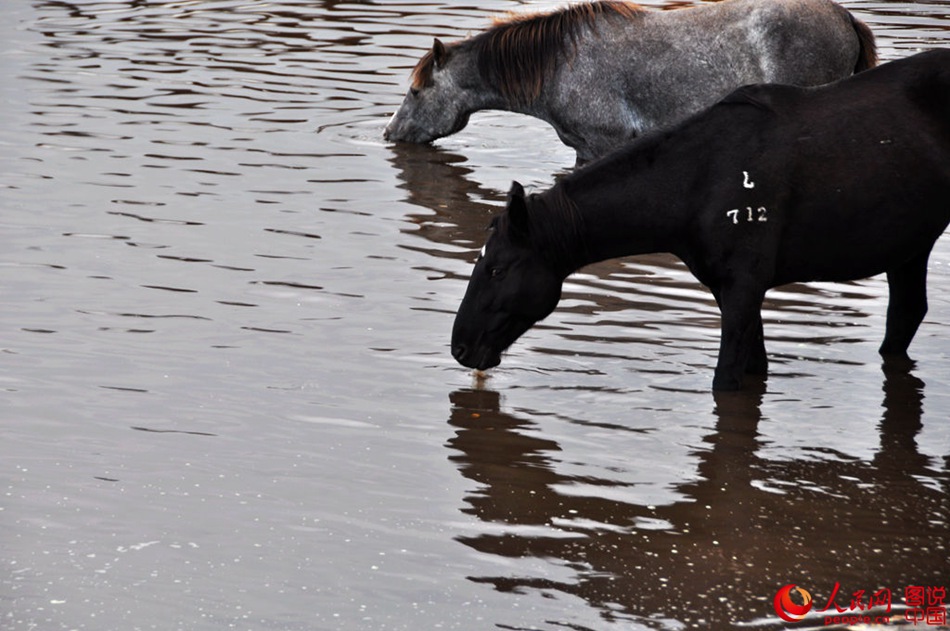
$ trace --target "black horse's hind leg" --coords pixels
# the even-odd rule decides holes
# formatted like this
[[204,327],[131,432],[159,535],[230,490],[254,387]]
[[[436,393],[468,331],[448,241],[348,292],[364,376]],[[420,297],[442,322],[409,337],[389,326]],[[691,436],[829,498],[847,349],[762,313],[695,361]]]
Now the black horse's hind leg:
[[713,383],[713,390],[737,390],[741,385],[742,376],[747,373],[764,374],[767,369],[767,360],[763,336],[763,330],[760,310],[765,291],[758,290],[753,286],[739,284],[728,289],[714,292],[722,314],[722,326],[719,355]]
[[887,311],[886,334],[879,351],[882,356],[907,357],[907,350],[927,312],[926,282],[928,261],[930,250],[887,272],[889,291],[889,302]]
[[764,333],[761,313],[758,313],[751,334],[753,336],[750,342],[750,354],[747,360],[745,370],[746,374],[765,376],[768,372],[768,360],[764,340]]

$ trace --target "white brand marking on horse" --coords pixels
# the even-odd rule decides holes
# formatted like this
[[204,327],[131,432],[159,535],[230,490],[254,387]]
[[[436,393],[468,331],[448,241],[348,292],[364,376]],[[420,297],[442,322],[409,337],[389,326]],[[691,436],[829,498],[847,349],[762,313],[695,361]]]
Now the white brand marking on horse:
[[749,174],[747,171],[743,171],[743,187],[747,189],[753,189],[756,184],[749,179]]
[[[746,223],[753,222],[768,222],[768,211],[766,207],[761,206],[756,208],[750,207],[745,208],[746,213],[743,217]],[[739,223],[741,209],[733,209],[726,212],[727,217],[729,217],[734,225]]]

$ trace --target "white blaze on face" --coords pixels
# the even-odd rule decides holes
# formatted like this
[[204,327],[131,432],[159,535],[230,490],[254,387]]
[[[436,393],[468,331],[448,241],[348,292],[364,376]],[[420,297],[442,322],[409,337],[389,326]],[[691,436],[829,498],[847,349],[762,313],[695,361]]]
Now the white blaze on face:
[[485,246],[484,244],[480,251],[479,258],[483,258],[485,256],[486,252],[487,244]]

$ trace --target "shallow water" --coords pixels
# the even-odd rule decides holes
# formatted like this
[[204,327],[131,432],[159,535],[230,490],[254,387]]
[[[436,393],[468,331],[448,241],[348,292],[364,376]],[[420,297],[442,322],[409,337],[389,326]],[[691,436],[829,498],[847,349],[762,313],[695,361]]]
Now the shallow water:
[[[806,587],[822,607],[840,582],[836,603],[848,609],[853,592],[889,589],[899,617],[905,587],[950,584],[950,268],[950,238],[939,242],[930,265],[930,312],[911,349],[916,361],[911,371],[883,370],[875,350],[884,331],[885,281],[787,287],[770,293],[765,318],[773,375],[760,389],[715,397],[708,391],[718,343],[718,314],[710,295],[668,256],[600,263],[571,278],[556,314],[521,339],[486,381],[455,364],[447,349],[452,319],[489,217],[499,209],[512,177],[540,189],[573,164],[573,156],[541,122],[508,114],[481,113],[464,132],[429,147],[392,146],[380,140],[384,124],[401,99],[409,70],[434,36],[453,39],[482,28],[492,14],[556,2],[194,2],[17,2],[6,3],[0,30],[0,144],[0,332],[0,472],[0,629],[182,630],[776,628],[772,598],[788,582]],[[875,29],[885,60],[950,41],[950,1],[844,3]]]

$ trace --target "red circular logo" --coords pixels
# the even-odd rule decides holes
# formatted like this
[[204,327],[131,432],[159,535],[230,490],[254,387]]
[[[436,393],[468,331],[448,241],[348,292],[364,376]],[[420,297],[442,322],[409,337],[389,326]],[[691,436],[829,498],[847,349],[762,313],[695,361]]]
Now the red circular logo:
[[[780,589],[777,593],[774,599],[774,607],[777,614],[784,620],[788,622],[796,622],[802,619],[810,611],[812,604],[812,597],[808,591],[793,584],[788,584]],[[800,595],[803,604],[799,605],[792,601],[791,594],[794,591]]]

